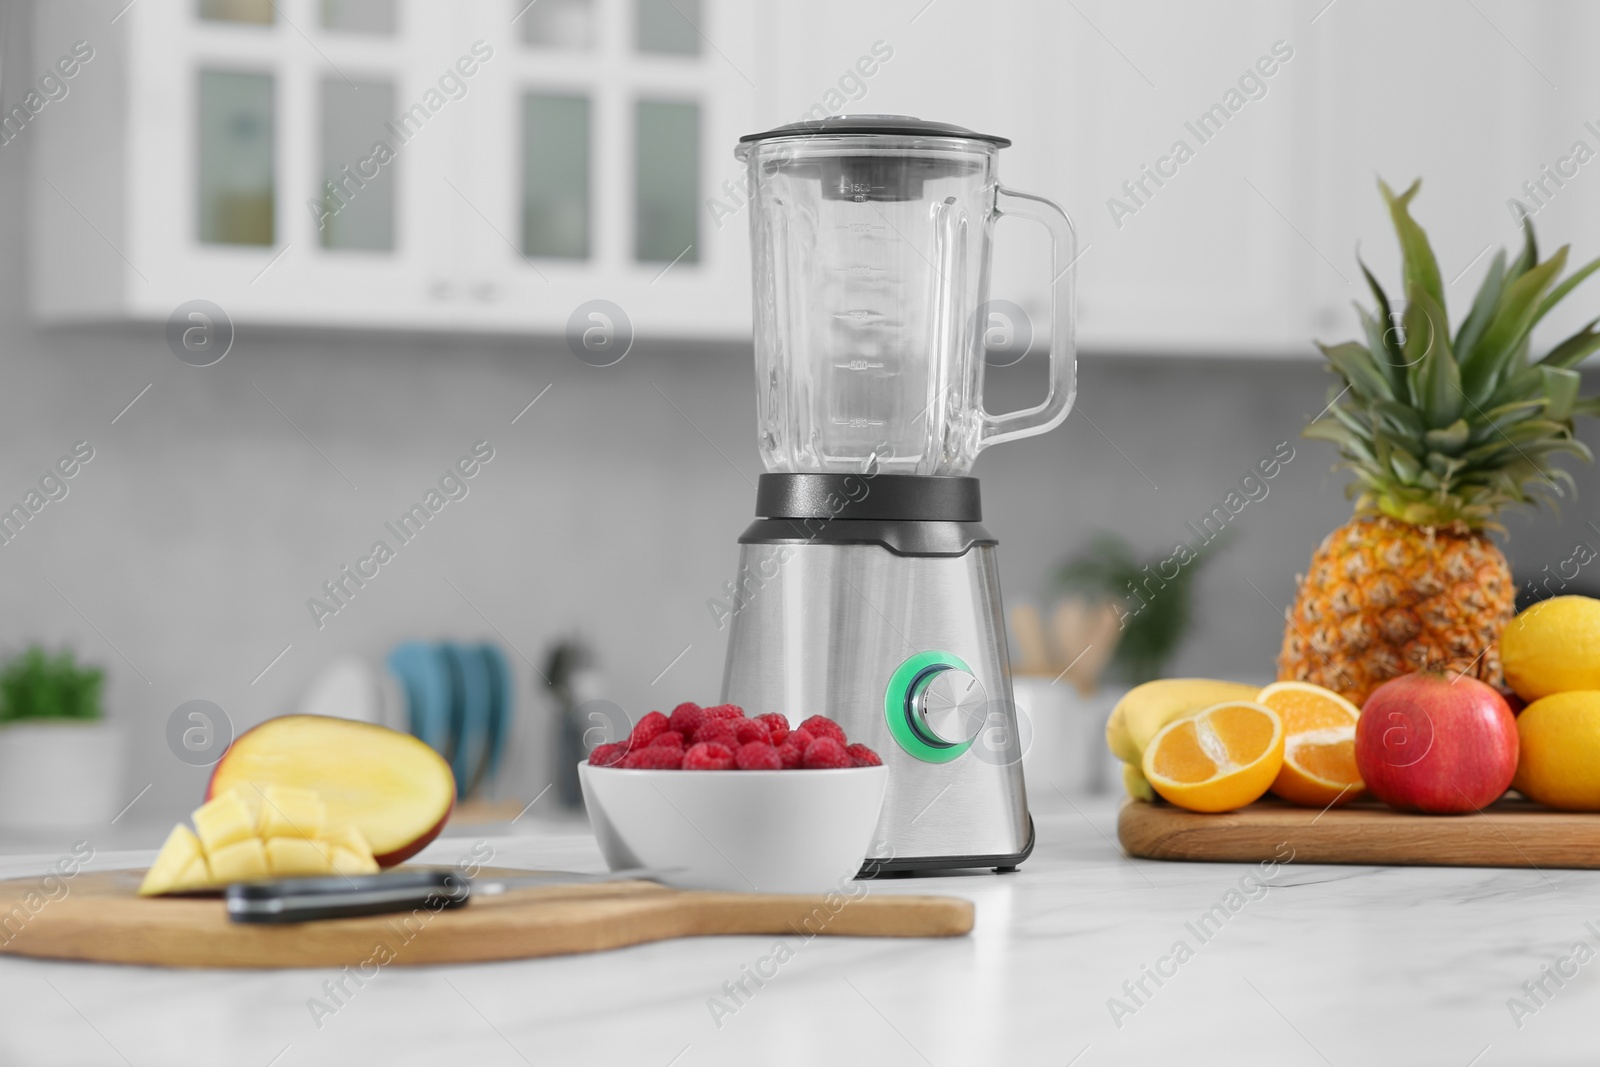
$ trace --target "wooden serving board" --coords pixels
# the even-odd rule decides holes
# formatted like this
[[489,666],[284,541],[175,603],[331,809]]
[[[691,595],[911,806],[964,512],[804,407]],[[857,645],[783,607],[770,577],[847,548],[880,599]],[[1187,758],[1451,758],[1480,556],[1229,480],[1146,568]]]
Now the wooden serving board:
[[1320,812],[1267,799],[1226,815],[1194,813],[1168,804],[1129,800],[1119,812],[1118,837],[1128,855],[1150,859],[1210,862],[1292,861],[1299,863],[1600,869],[1600,814],[1555,812],[1522,800],[1503,800],[1476,814],[1451,816],[1401,814],[1370,801]]
[[[789,896],[679,890],[643,881],[527,888],[481,899],[456,909],[402,913],[278,926],[230,923],[220,897],[136,898],[143,870],[82,872],[70,880],[51,881],[56,899],[49,900],[41,877],[0,881],[0,953],[49,958],[177,967],[244,968],[293,968],[438,964],[527,958],[598,951],[657,940],[704,935],[936,937],[966,935],[974,924],[972,902],[954,897],[894,895],[867,891],[853,900],[835,896],[831,913],[823,896]],[[526,873],[485,869],[479,876]]]

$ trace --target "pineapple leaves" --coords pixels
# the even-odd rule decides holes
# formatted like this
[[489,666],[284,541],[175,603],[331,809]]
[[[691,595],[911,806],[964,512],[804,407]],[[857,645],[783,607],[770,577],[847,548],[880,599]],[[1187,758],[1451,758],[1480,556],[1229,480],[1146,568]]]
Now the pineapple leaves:
[[1545,419],[1564,424],[1570,421],[1581,383],[1579,371],[1540,364],[1537,368],[1542,377],[1546,403],[1545,409],[1542,414]]
[[1404,193],[1396,196],[1387,184],[1380,179],[1379,187],[1388,205],[1401,246],[1403,261],[1403,282],[1408,301],[1413,299],[1411,293],[1417,289],[1428,295],[1439,308],[1440,314],[1438,322],[1441,329],[1447,332],[1448,326],[1444,314],[1445,297],[1437,261],[1424,231],[1411,217],[1408,210],[1409,204],[1420,189],[1421,180],[1417,179]]
[[1369,350],[1390,381],[1391,387],[1398,397],[1407,393],[1404,356],[1393,326],[1394,318],[1391,305],[1384,290],[1357,253],[1358,263],[1376,301],[1377,316],[1369,315],[1357,305],[1358,314],[1367,338]]
[[1525,215],[1521,218],[1524,237],[1524,247],[1519,257],[1513,264],[1506,277],[1507,284],[1519,278],[1538,263],[1538,251],[1536,239],[1530,216]]
[[1493,319],[1470,358],[1462,367],[1462,376],[1475,403],[1481,403],[1491,395],[1498,380],[1526,338],[1535,320],[1541,300],[1549,286],[1565,267],[1568,249],[1564,245],[1548,260],[1532,268],[1506,286]]
[[1367,442],[1347,427],[1334,420],[1321,419],[1310,424],[1302,431],[1302,437],[1325,440],[1335,444],[1348,457],[1356,461],[1371,464],[1376,462],[1376,457]]
[[1600,347],[1600,333],[1594,332],[1594,327],[1600,323],[1600,318],[1592,320],[1579,331],[1556,346],[1539,362],[1539,366],[1549,366],[1563,368],[1572,368],[1580,363],[1590,354]]
[[1454,347],[1459,362],[1469,359],[1490,322],[1499,303],[1506,281],[1506,254],[1502,248],[1496,255],[1470,309],[1457,334]]
[[1460,371],[1450,347],[1443,310],[1428,293],[1418,287],[1408,290],[1408,304],[1404,314],[1406,330],[1404,346],[1412,392],[1429,428],[1445,428],[1460,418],[1465,398],[1462,391]]
[[1364,346],[1355,342],[1346,342],[1332,347],[1318,343],[1319,348],[1337,372],[1343,376],[1350,387],[1358,396],[1367,401],[1382,399],[1395,400],[1395,395],[1387,378],[1379,368],[1370,351]]
[[1483,421],[1474,428],[1470,436],[1470,443],[1476,444],[1497,436],[1509,427],[1534,416],[1542,412],[1547,404],[1543,398],[1510,402],[1491,409],[1482,415]]
[[1425,233],[1409,213],[1419,182],[1398,194],[1379,181],[1401,246],[1404,309],[1397,308],[1358,254],[1357,259],[1377,307],[1357,307],[1362,340],[1318,346],[1341,379],[1326,413],[1306,428],[1303,436],[1333,442],[1353,477],[1345,488],[1359,513],[1378,513],[1423,526],[1465,525],[1468,529],[1503,529],[1496,520],[1509,505],[1552,503],[1576,489],[1576,480],[1556,463],[1563,453],[1591,461],[1591,449],[1573,435],[1577,416],[1600,416],[1600,396],[1584,397],[1578,365],[1600,349],[1600,318],[1595,318],[1535,361],[1530,354],[1533,327],[1592,275],[1600,274],[1600,257],[1563,279],[1570,248],[1562,247],[1543,263],[1530,219],[1522,218],[1523,248],[1508,266],[1505,250],[1495,255],[1452,342],[1438,264]]
[[1540,304],[1533,320],[1535,324],[1583,281],[1598,269],[1600,269],[1600,256],[1585,265],[1553,289]]
[[1374,402],[1373,408],[1392,429],[1418,442],[1422,441],[1427,429],[1420,414],[1413,408],[1401,403],[1385,400]]
[[1452,456],[1458,455],[1468,444],[1470,437],[1470,428],[1464,418],[1459,418],[1447,428],[1426,431],[1424,441],[1430,451],[1442,453]]

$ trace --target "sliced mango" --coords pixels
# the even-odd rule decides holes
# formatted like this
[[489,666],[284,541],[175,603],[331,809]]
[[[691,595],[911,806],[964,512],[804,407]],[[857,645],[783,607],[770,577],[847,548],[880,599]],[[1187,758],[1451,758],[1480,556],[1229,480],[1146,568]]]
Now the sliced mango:
[[327,874],[331,870],[328,845],[324,842],[307,840],[299,837],[275,837],[266,839],[265,846],[268,867],[274,877],[301,877]]
[[206,803],[192,813],[196,833],[208,856],[230,845],[255,837],[256,820],[254,814],[235,790],[230,790]]
[[[207,868],[201,841],[186,825],[180,823],[173,828],[138,889],[138,895],[145,896],[179,891],[181,884],[187,881],[192,864],[198,861],[202,870]],[[202,882],[210,881],[207,870]]]
[[271,785],[261,788],[249,783],[222,793],[193,813],[197,834],[182,824],[174,827],[139,888],[140,896],[219,888],[234,882],[281,877],[373,874],[381,869],[364,834],[354,825],[328,827],[326,802],[313,790]]
[[265,849],[260,839],[253,837],[242,841],[238,841],[216,850],[208,850],[207,857],[209,868],[215,882],[225,885],[235,882],[267,879],[271,874]]
[[280,838],[299,838],[309,841],[315,840],[322,836],[327,820],[326,805],[318,794],[311,790],[269,784],[263,791],[259,825],[259,836],[269,839]]

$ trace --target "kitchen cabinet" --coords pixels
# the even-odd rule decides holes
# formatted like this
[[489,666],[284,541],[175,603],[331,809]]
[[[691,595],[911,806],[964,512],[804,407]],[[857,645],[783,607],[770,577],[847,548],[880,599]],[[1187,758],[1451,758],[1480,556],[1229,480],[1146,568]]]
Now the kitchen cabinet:
[[37,5],[34,52],[42,64],[84,40],[94,51],[68,96],[23,132],[33,143],[35,310],[45,320],[164,319],[190,299],[214,301],[236,322],[560,334],[579,305],[600,297],[622,308],[635,329],[659,335],[745,335],[748,330],[748,254],[744,228],[709,225],[706,190],[730,168],[730,146],[752,123],[753,20],[750,7],[724,0],[486,0],[447,4],[421,0],[184,0],[157,4],[71,0]]
[[[1198,4],[944,0],[922,2],[671,0],[177,0],[64,0],[36,5],[36,58],[42,70],[81,39],[96,49],[67,98],[51,104],[23,134],[33,140],[34,307],[45,320],[164,319],[182,302],[208,298],[238,320],[307,325],[559,334],[582,303],[603,298],[621,307],[640,331],[689,338],[746,338],[749,327],[748,239],[734,145],[739,135],[811,114],[912,113],[1011,136],[1000,170],[1006,184],[1060,201],[1077,223],[1079,342],[1083,351],[1316,357],[1310,341],[1352,335],[1351,300],[1369,300],[1354,260],[1356,246],[1387,284],[1397,275],[1395,241],[1374,181],[1426,179],[1415,213],[1433,235],[1454,308],[1463,308],[1490,258],[1483,249],[1519,240],[1506,202],[1537,180],[1547,192],[1535,220],[1549,245],[1572,239],[1579,262],[1600,252],[1588,239],[1600,223],[1600,165],[1573,162],[1576,141],[1600,154],[1600,76],[1580,50],[1600,33],[1600,10],[1569,0],[1543,5],[1355,0],[1287,5],[1260,0]],[[992,295],[1021,304],[1045,328],[1042,235],[1002,221]],[[1548,331],[1577,325],[1581,299],[1553,314]],[[1568,170],[1558,187],[1545,166]]]

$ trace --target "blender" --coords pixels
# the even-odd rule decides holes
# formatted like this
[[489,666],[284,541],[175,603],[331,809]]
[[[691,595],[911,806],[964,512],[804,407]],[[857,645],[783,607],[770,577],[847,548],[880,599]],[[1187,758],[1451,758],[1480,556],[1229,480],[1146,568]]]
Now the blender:
[[[1075,240],[1069,219],[1055,203],[999,186],[996,157],[1008,139],[902,116],[858,115],[798,123],[743,137],[735,154],[749,169],[759,450],[766,469],[757,486],[756,521],[742,534],[732,602],[722,699],[756,713],[781,712],[793,722],[822,713],[880,754],[890,774],[868,869],[886,871],[979,867],[1012,870],[1033,850],[993,536],[983,527],[978,482],[969,472],[978,452],[991,445],[1049,431],[1065,419],[1074,394],[1071,267]],[[1046,227],[1053,245],[1048,393],[1032,408],[992,416],[982,404],[990,256],[995,224],[1003,215],[1031,219]]]

